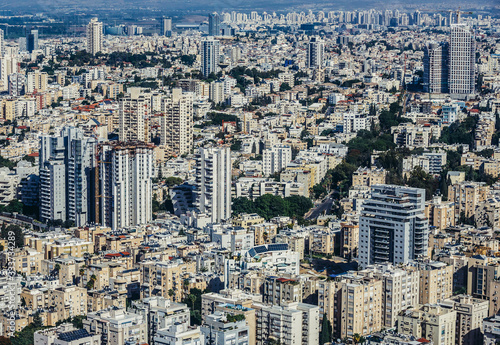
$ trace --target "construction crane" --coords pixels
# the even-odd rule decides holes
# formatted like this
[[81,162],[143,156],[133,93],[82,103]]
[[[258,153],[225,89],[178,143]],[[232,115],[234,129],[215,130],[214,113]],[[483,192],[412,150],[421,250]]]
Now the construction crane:
[[[467,11],[461,11],[459,6],[458,9],[454,11],[453,10],[449,10],[446,12],[453,13],[451,12],[455,13],[456,23],[459,24],[460,22],[461,14],[473,14],[473,12]],[[451,25],[451,22],[450,23]]]

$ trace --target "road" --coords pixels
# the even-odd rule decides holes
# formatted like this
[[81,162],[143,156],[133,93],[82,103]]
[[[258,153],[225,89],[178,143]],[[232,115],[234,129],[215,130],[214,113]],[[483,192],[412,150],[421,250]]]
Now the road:
[[326,212],[330,211],[333,204],[333,200],[332,193],[331,193],[325,197],[321,202],[321,203],[312,208],[305,216],[305,219],[314,219]]

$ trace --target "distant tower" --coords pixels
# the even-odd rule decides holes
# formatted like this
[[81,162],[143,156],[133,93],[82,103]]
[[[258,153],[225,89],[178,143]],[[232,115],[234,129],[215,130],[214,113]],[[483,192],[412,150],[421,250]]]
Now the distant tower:
[[220,34],[220,17],[218,13],[214,12],[209,15],[209,36],[219,36]]
[[449,58],[448,52],[449,50],[449,44],[444,42],[442,43],[430,42],[424,49],[424,91],[430,93],[448,93]]
[[460,95],[462,97],[466,97],[466,96],[474,93],[475,83],[475,38],[469,27],[464,24],[451,24],[451,31],[449,51],[449,80],[448,85],[450,94]]
[[220,59],[220,42],[212,38],[202,41],[201,53],[202,57],[202,72],[204,76],[208,76],[211,73],[217,73],[219,68],[218,64]]
[[161,35],[163,36],[170,37],[172,34],[172,20],[171,18],[167,18],[163,17],[161,21]]
[[320,38],[316,37],[312,37],[308,45],[307,56],[307,68],[321,68],[323,64],[324,50],[324,42]]
[[5,52],[4,51],[4,32],[1,28],[0,31],[0,59],[3,56]]
[[38,30],[35,30],[33,29],[29,31],[26,36],[26,47],[27,51],[31,53],[32,52],[35,50],[38,50]]
[[86,34],[87,42],[87,52],[94,55],[98,52],[102,51],[102,38],[103,26],[102,22],[98,22],[98,18],[92,18],[90,22],[87,26]]

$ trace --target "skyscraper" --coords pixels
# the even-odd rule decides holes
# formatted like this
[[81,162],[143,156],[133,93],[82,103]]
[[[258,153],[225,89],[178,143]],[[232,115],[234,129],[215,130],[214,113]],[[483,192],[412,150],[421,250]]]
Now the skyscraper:
[[164,36],[170,37],[172,34],[172,19],[163,17],[161,20],[161,35]]
[[387,262],[394,264],[405,263],[411,260],[427,256],[429,229],[427,220],[424,215],[425,203],[425,190],[395,185],[373,185],[371,193],[371,197],[364,203],[360,218],[359,231],[359,264],[364,268],[369,265]]
[[0,58],[5,54],[4,49],[4,32],[1,28],[0,30]]
[[125,227],[146,224],[152,220],[152,188],[153,166],[153,153],[154,145],[142,143],[117,143],[100,145],[99,150],[100,212],[100,223],[113,229],[119,229]]
[[38,50],[38,30],[32,29],[28,32],[27,31],[26,40],[26,50],[31,53],[32,52],[35,50]]
[[218,13],[216,12],[209,14],[209,33],[208,31],[209,36],[219,36],[220,34],[220,17]]
[[97,142],[95,138],[84,137],[83,131],[73,127],[65,127],[58,136],[42,136],[39,155],[40,173],[40,218],[45,221],[52,220],[72,221],[77,226],[83,226],[94,221],[95,209],[94,181],[95,173],[95,151]]
[[449,49],[449,80],[448,85],[449,89],[449,93],[462,97],[466,97],[474,93],[475,77],[475,38],[469,27],[464,24],[452,24]]
[[147,120],[148,110],[147,112],[149,100],[140,92],[140,88],[129,88],[128,93],[119,101],[119,140],[124,142],[131,141],[149,142],[148,119]]
[[87,52],[94,55],[98,52],[102,51],[102,40],[103,26],[102,22],[98,22],[98,18],[92,18],[87,27],[86,32],[87,48]]
[[448,43],[442,42],[443,43],[431,42],[424,48],[424,79],[423,86],[425,92],[434,93],[448,93],[449,64],[449,47]]
[[196,179],[197,191],[197,205],[200,212],[208,215],[213,223],[218,223],[231,217],[231,153],[228,147],[217,148],[213,147],[211,148],[200,148],[197,154]]
[[220,42],[212,38],[207,39],[202,41],[201,51],[202,59],[202,74],[207,77],[211,73],[217,73],[219,69],[220,51]]
[[320,38],[316,37],[312,37],[308,43],[307,56],[307,68],[320,68],[323,66],[324,50],[324,42]]
[[181,88],[174,88],[170,96],[162,99],[162,106],[161,129],[160,144],[169,146],[174,154],[181,155],[186,153],[190,153],[193,143],[193,93],[183,93]]

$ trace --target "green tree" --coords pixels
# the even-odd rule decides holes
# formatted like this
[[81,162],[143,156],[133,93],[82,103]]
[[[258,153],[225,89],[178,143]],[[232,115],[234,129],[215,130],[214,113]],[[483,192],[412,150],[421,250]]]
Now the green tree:
[[14,244],[16,248],[23,248],[24,246],[24,235],[23,231],[21,227],[17,225],[10,225],[6,227],[3,226],[1,230],[1,236],[2,238],[10,241],[9,237],[14,237]]
[[332,326],[330,322],[327,317],[326,312],[323,316],[323,318],[320,335],[320,345],[331,342],[332,338]]

